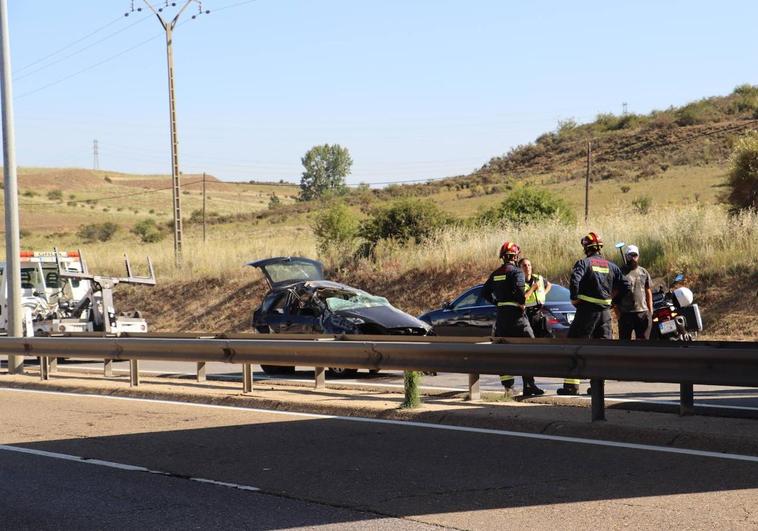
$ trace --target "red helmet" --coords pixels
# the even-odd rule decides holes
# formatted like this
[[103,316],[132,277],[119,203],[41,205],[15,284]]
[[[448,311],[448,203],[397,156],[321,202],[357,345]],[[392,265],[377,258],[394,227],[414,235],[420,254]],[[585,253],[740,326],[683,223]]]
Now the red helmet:
[[512,242],[507,241],[503,243],[500,249],[499,256],[501,258],[508,256],[512,256],[514,257],[520,255],[520,247],[516,244]]
[[600,250],[603,246],[603,242],[599,235],[593,232],[589,232],[587,235],[582,238],[581,243],[585,250],[590,249],[595,249]]

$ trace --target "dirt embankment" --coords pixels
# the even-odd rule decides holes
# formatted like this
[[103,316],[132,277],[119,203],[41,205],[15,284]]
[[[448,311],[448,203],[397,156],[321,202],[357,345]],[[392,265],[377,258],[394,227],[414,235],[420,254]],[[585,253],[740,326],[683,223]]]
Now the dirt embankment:
[[[263,279],[252,274],[250,280],[222,279],[198,279],[159,285],[154,288],[129,288],[118,290],[116,294],[118,308],[122,310],[141,309],[148,321],[153,332],[250,332],[250,322],[253,310],[258,306],[267,289]],[[439,306],[452,299],[465,288],[484,281],[487,273],[462,266],[455,269],[424,271],[415,270],[401,275],[390,269],[347,274],[336,272],[330,278],[386,297],[396,306],[414,315]],[[758,303],[758,270],[719,279],[701,279],[691,286],[704,318],[705,338],[758,339],[758,321],[755,308]]]

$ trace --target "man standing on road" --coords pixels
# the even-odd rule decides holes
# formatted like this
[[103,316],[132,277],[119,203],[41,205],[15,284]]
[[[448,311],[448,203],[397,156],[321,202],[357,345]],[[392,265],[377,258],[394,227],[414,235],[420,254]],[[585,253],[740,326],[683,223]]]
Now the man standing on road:
[[[519,246],[514,243],[506,241],[500,249],[499,256],[503,264],[491,274],[481,290],[481,297],[497,306],[497,314],[494,331],[494,337],[526,337],[535,338],[532,329],[525,315],[524,307],[525,303],[525,285],[523,273],[516,263],[520,250]],[[535,385],[533,377],[523,376],[523,396],[539,395],[544,393]],[[514,379],[513,375],[501,375],[500,377],[506,396],[511,396]]]
[[652,300],[651,278],[647,270],[639,265],[639,248],[634,245],[629,245],[626,250],[626,262],[621,269],[630,286],[630,292],[621,298],[618,306],[619,332],[619,339],[630,340],[634,331],[635,340],[648,340],[651,330],[653,305]]
[[[611,319],[610,310],[614,297],[626,295],[629,290],[629,284],[616,264],[604,258],[601,253],[603,245],[602,239],[595,232],[589,232],[581,241],[586,257],[576,262],[573,268],[569,285],[571,300],[577,311],[568,333],[568,338],[579,338],[612,339]],[[579,379],[566,379],[562,388],[557,391],[560,395],[578,395]]]

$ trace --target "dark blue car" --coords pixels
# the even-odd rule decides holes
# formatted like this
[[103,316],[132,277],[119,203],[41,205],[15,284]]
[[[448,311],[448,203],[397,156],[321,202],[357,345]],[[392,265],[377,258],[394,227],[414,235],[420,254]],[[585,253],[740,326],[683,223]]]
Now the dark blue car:
[[[435,334],[442,336],[491,336],[496,314],[496,307],[481,297],[481,292],[483,285],[477,285],[463,293],[453,301],[445,304],[442,308],[430,311],[420,316],[419,319],[431,325]],[[575,316],[575,308],[571,303],[568,289],[554,283],[547,295],[545,303],[541,310],[546,319],[548,331],[552,337],[566,337],[569,327]]]

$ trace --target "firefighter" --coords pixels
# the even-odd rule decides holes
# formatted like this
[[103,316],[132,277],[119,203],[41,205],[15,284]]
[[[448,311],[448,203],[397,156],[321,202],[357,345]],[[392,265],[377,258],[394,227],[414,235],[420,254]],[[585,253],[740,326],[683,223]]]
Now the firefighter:
[[[516,262],[520,253],[520,247],[514,243],[506,241],[501,247],[499,257],[502,261],[502,265],[491,274],[482,289],[481,296],[486,300],[497,306],[497,314],[493,336],[498,337],[535,337],[524,310],[525,300],[524,275]],[[544,393],[534,384],[534,378],[529,376],[522,376],[523,382],[523,396],[530,396]],[[514,377],[510,375],[501,375],[500,379],[507,396],[511,395],[514,382]]]
[[[629,283],[618,266],[601,255],[603,244],[602,240],[595,232],[590,232],[580,240],[586,256],[575,264],[572,271],[569,287],[572,304],[576,307],[576,314],[568,333],[568,338],[581,338],[612,339],[610,307],[614,298],[626,294],[629,290]],[[557,389],[559,395],[574,395],[578,394],[580,380],[576,379],[566,379],[562,388]]]

